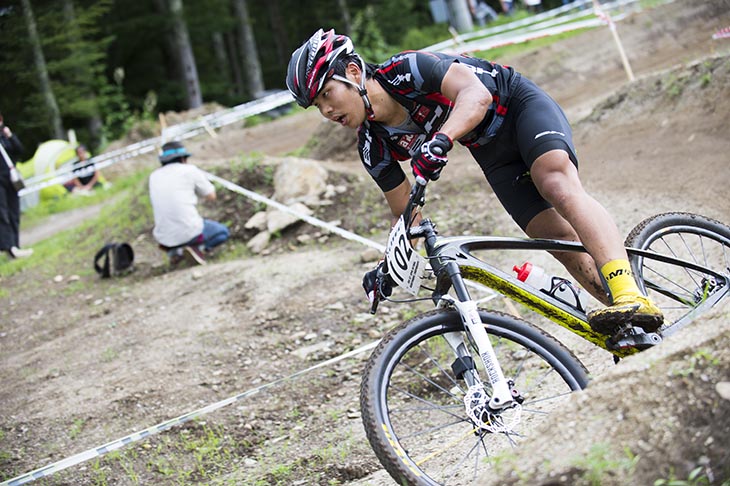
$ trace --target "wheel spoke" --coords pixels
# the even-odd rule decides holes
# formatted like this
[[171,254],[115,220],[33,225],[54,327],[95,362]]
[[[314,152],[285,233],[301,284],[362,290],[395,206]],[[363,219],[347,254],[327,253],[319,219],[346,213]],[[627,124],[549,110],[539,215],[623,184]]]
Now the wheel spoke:
[[649,293],[647,293],[664,313],[666,325],[665,331],[672,326],[672,332],[689,323],[699,314],[694,311],[709,299],[711,303],[706,308],[717,304],[710,298],[727,282],[716,275],[730,275],[730,228],[719,222],[700,216],[683,213],[667,213],[650,218],[639,225],[627,238],[627,246],[639,248],[670,257],[689,262],[707,269],[707,273],[647,257],[631,256],[636,278]]
[[[543,332],[512,316],[495,313],[494,323],[490,319],[486,328],[506,376],[515,380],[517,390],[528,392],[529,408],[524,419],[519,405],[514,410],[487,411],[487,401],[476,405],[463,390],[474,389],[455,377],[451,367],[456,355],[443,336],[464,330],[458,315],[453,312],[437,311],[393,331],[400,339],[383,339],[372,358],[377,364],[367,368],[361,398],[366,431],[376,454],[398,482],[408,476],[416,484],[424,474],[442,486],[478,484],[480,475],[491,468],[489,458],[502,451],[517,447],[521,441],[528,439],[531,428],[536,426],[576,388],[578,383],[587,384],[587,372],[572,354]],[[477,352],[473,352],[475,369],[471,371],[486,380],[487,375]],[[561,361],[565,376],[553,371],[553,365]],[[491,384],[484,382],[487,398],[491,392]],[[466,401],[472,407],[467,414]],[[463,342],[471,344],[465,334]]]

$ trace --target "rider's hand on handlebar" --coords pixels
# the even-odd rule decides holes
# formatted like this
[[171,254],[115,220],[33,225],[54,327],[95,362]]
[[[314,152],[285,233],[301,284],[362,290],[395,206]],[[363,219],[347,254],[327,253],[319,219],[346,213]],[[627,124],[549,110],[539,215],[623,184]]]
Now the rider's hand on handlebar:
[[411,164],[414,176],[419,176],[429,180],[437,180],[440,176],[441,171],[448,161],[446,154],[453,146],[452,140],[445,134],[437,131],[431,139],[421,145],[419,153],[413,157]]
[[371,304],[377,299],[379,300],[383,297],[389,297],[392,293],[392,281],[388,275],[384,271],[384,262],[380,261],[374,270],[366,272],[363,278],[362,284],[368,299]]

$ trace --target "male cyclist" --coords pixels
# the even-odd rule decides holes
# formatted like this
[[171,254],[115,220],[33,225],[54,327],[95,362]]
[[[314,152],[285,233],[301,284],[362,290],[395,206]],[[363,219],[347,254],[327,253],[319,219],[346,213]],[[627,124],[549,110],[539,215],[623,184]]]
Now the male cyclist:
[[[553,254],[580,284],[607,306],[589,314],[590,325],[599,332],[613,334],[617,325],[627,320],[649,332],[655,332],[663,322],[662,312],[637,288],[617,226],[604,207],[585,192],[578,176],[577,162],[570,125],[559,105],[531,81],[510,67],[467,56],[453,56],[435,52],[408,51],[397,54],[381,65],[366,64],[355,51],[350,38],[320,29],[294,52],[289,63],[286,82],[297,103],[303,107],[316,106],[324,117],[358,131],[358,148],[364,166],[383,192],[395,218],[404,210],[410,191],[410,183],[398,162],[409,159],[414,175],[435,181],[447,162],[447,153],[457,141],[468,148],[503,206],[529,237],[581,241],[589,253],[559,252]],[[362,284],[369,296],[374,291],[375,270],[366,274]]]

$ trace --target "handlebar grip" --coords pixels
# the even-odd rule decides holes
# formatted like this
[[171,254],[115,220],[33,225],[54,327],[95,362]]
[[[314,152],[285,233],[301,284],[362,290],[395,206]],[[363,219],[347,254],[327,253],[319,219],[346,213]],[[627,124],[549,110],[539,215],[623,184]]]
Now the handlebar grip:
[[376,297],[371,304],[370,309],[370,314],[375,314],[377,310],[379,304],[379,300],[380,300],[376,295]]

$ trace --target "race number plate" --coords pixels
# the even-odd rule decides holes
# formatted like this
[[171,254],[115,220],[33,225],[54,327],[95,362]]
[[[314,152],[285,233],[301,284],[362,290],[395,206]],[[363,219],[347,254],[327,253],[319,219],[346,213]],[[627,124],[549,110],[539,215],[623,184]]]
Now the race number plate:
[[401,217],[391,231],[388,241],[385,254],[385,258],[389,275],[398,286],[415,296],[419,290],[423,274],[426,267],[426,260],[414,250],[407,235],[403,218]]

